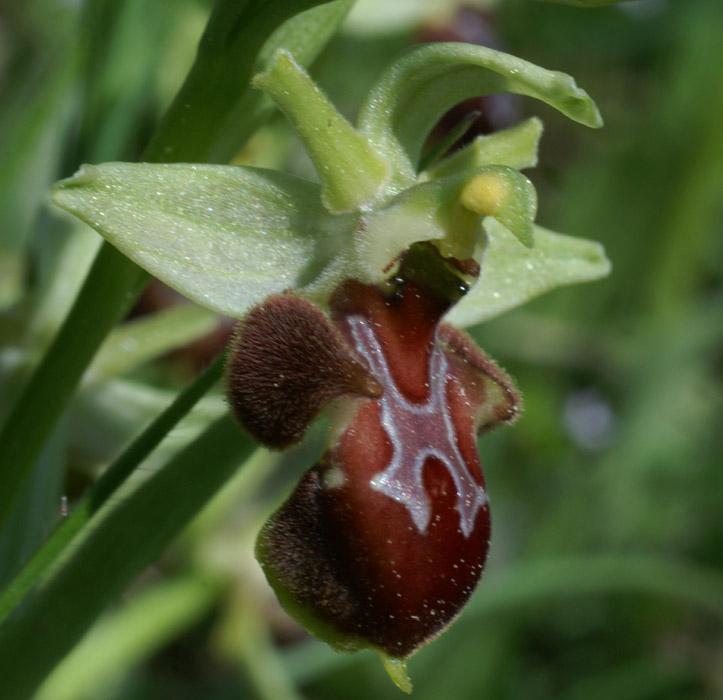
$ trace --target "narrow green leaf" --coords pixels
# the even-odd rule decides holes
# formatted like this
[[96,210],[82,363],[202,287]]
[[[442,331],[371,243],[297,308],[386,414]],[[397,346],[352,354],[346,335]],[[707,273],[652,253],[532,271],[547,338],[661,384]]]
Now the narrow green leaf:
[[373,149],[364,136],[356,131],[287,52],[279,50],[265,73],[256,76],[253,83],[272,97],[289,119],[301,137],[314,164],[322,184],[322,199],[331,212],[338,213],[356,210],[371,202],[381,190],[389,175],[389,167],[383,158]]
[[354,217],[332,217],[321,204],[318,185],[277,171],[236,167],[173,164],[165,165],[109,163],[98,166],[85,166],[74,176],[58,184],[53,193],[54,202],[87,222],[133,261],[172,287],[199,304],[225,315],[240,318],[250,306],[271,294],[295,285],[309,266],[313,266],[319,241],[341,226],[354,226]]
[[601,245],[595,242],[554,233],[535,225],[535,247],[527,250],[498,222],[490,218],[483,223],[490,238],[479,281],[449,314],[448,320],[459,326],[471,326],[498,315],[558,286],[597,279],[606,276],[610,270],[610,264]]
[[190,520],[236,470],[253,449],[251,441],[242,435],[228,414],[215,422],[162,469],[144,481],[124,499],[111,504],[90,523],[88,535],[76,549],[55,568],[50,577],[31,593],[0,628],[0,677],[3,681],[3,700],[27,700],[47,675],[81,638],[106,605],[118,595],[133,578],[158,557],[171,540]]
[[503,165],[519,170],[536,166],[539,140],[543,130],[542,122],[538,118],[533,117],[513,127],[487,135],[479,136],[471,143],[428,170],[427,174],[430,179],[444,177],[458,171],[492,165]]
[[[68,316],[0,431],[0,527],[4,527],[12,510],[13,502],[31,473],[34,461],[64,409],[93,356],[109,329],[128,312],[148,279],[147,274],[109,245],[103,244]],[[204,48],[199,51],[199,59],[143,155],[146,160],[160,162],[177,159],[193,162],[207,161],[214,152],[214,145],[223,127],[235,127],[226,123],[239,96],[233,89],[240,87],[246,90],[258,50],[262,48],[265,38],[287,19],[304,8],[319,4],[324,0],[300,0],[296,2],[256,0],[240,3],[236,0],[218,0],[204,38]],[[305,56],[314,56],[314,49],[326,43],[331,35],[325,23],[318,38],[314,33],[315,17],[310,17]],[[238,130],[238,149],[252,132]],[[227,85],[218,83],[224,77],[231,79]],[[260,15],[252,22],[253,11]]]
[[221,130],[235,130],[237,134],[234,151],[241,147],[253,132],[243,132],[228,120],[247,90],[257,55],[276,29],[291,17],[305,10],[329,1],[326,0],[218,0],[215,5],[199,45],[196,59],[184,83],[153,137],[145,153],[145,159],[154,162],[193,162],[206,161],[206,154],[212,150]]
[[235,661],[243,670],[252,690],[252,696],[258,700],[303,700],[293,681],[289,678],[271,634],[271,629],[262,607],[258,605],[258,597],[254,585],[237,586],[237,592],[230,600],[226,608],[224,617],[217,626],[214,637],[219,651],[226,659]]
[[[67,133],[74,105],[73,90],[79,67],[79,6],[70,4],[44,5],[42,13],[25,3],[4,18],[5,35],[2,41],[2,107],[0,111],[0,254],[0,308],[7,309],[23,296],[28,263],[26,256],[33,225],[45,200],[47,189],[57,174],[57,164],[67,143]],[[32,33],[20,18],[43,16],[43,21],[35,21]]]
[[146,273],[131,263],[112,247],[104,245],[100,250],[86,278],[75,304],[0,430],[0,528],[5,527],[15,500],[32,472],[34,463],[66,406],[81,377],[109,328],[129,311],[147,279]]
[[600,114],[591,99],[568,75],[543,69],[519,58],[483,47],[457,43],[437,43],[413,48],[389,67],[372,90],[360,113],[359,126],[378,150],[392,158],[397,172],[397,186],[413,179],[422,146],[429,131],[447,110],[459,102],[470,97],[496,93],[514,93],[537,98],[551,105],[573,120],[595,128],[602,125]]
[[62,551],[135,470],[189,411],[221,377],[225,358],[220,354],[198,377],[181,392],[121,454],[108,468],[100,478],[87,492],[68,517],[64,519],[0,595],[0,624],[4,621],[20,601],[51,567]]
[[[68,411],[67,447],[81,464],[109,463],[171,403],[178,392],[172,389],[161,389],[144,382],[121,378],[114,378],[95,383],[84,384]],[[227,406],[222,395],[214,394],[201,399],[183,418],[183,426],[169,436],[149,459],[148,470],[159,467],[171,454],[184,446],[190,439],[227,410]]]
[[0,536],[0,591],[6,590],[14,572],[18,570],[44,539],[56,521],[64,486],[63,478],[66,471],[68,459],[65,447],[67,436],[67,424],[64,422],[59,425],[43,448],[35,464],[26,487],[14,503],[7,527]]

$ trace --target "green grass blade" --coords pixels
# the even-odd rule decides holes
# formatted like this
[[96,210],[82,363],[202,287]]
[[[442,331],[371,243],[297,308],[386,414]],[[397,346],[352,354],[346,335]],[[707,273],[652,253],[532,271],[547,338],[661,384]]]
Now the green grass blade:
[[225,357],[220,354],[196,380],[185,389],[111,465],[83,498],[69,516],[61,523],[0,596],[0,624],[4,621],[18,603],[38,581],[76,534],[107,501],[116,490],[192,407],[222,375]]
[[210,147],[223,127],[236,131],[236,148],[240,147],[251,134],[242,132],[226,122],[247,89],[259,53],[273,32],[287,20],[303,11],[324,3],[329,0],[248,0],[242,3],[230,0],[223,0],[216,4],[200,42],[197,57],[184,83],[147,148],[144,159],[150,162],[204,162]]
[[111,327],[126,315],[148,278],[147,273],[131,263],[111,246],[103,245],[70,313],[10,414],[0,434],[0,527],[4,526],[13,509],[15,499],[23,487],[40,451],[65,407],[90,361]]
[[159,471],[142,483],[126,498],[112,505],[89,525],[88,536],[23,603],[0,629],[0,676],[3,680],[3,700],[27,700],[47,675],[82,637],[107,604],[115,598],[133,578],[159,556],[173,538],[215,493],[254,449],[253,443],[242,435],[230,416],[225,416],[214,423]]
[[90,367],[86,379],[94,381],[123,374],[147,361],[190,343],[218,328],[219,316],[200,306],[184,303],[126,322],[109,334]]
[[[0,529],[5,525],[13,510],[13,503],[26,482],[39,452],[65,408],[84,372],[104,338],[113,326],[125,316],[149,278],[147,274],[106,243],[101,248],[70,313],[0,432]],[[321,2],[316,0],[265,3],[255,0],[241,4],[233,0],[219,0],[200,46],[198,59],[179,95],[144,154],[144,160],[155,162],[182,159],[200,163],[207,159],[212,134],[222,128],[229,111],[209,112],[212,103],[219,110],[233,107],[209,98],[207,87],[212,84],[220,92],[237,95],[248,83],[258,51],[273,30],[295,13]],[[200,128],[206,135],[193,139],[188,136]],[[219,82],[223,77],[231,81],[219,90]],[[239,134],[238,146],[250,134]],[[320,46],[328,39],[328,33],[322,33]],[[239,74],[244,76],[243,85],[238,78]]]

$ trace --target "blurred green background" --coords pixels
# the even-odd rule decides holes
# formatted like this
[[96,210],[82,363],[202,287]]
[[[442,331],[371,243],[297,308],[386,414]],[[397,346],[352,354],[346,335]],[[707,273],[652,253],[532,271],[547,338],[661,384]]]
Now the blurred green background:
[[[402,1],[360,0],[345,26],[315,64],[313,74],[350,118],[377,75],[398,51],[414,42],[444,38],[486,42],[545,67],[569,73],[598,102],[607,126],[601,131],[586,130],[534,101],[485,102],[492,128],[536,113],[545,123],[539,167],[528,172],[540,195],[539,223],[550,229],[602,241],[614,266],[608,279],[561,290],[472,330],[479,343],[517,378],[527,409],[518,425],[486,437],[480,444],[493,510],[493,545],[487,571],[473,600],[454,627],[409,662],[416,698],[622,699],[723,697],[723,446],[721,438],[723,317],[723,7],[718,0],[641,0],[596,10],[516,0],[459,4],[451,0]],[[47,206],[47,188],[85,162],[136,160],[190,65],[211,4],[200,0],[66,2],[0,2],[0,417],[59,325],[98,246],[99,236]],[[280,611],[252,556],[254,532],[323,447],[322,425],[300,447],[285,456],[259,452],[152,568],[143,574],[66,660],[37,696],[46,700],[376,698],[401,697],[372,654],[340,656],[308,637]],[[135,315],[159,318],[157,331],[127,332],[124,349],[95,366],[39,462],[21,520],[0,543],[1,586],[104,467],[223,341],[227,325],[157,289],[145,295]],[[238,162],[286,169],[313,178],[310,165],[280,116],[268,122],[238,157]],[[142,467],[150,471],[225,409],[220,392],[206,397]]]

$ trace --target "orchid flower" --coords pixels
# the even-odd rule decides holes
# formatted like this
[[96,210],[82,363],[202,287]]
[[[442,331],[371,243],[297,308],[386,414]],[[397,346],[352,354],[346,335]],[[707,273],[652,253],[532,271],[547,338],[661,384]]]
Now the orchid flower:
[[136,263],[199,304],[240,320],[228,359],[229,403],[241,426],[263,445],[281,450],[299,441],[321,411],[331,418],[326,450],[264,527],[257,543],[257,556],[283,607],[309,630],[339,651],[377,650],[398,686],[409,689],[404,660],[451,624],[475,589],[485,564],[490,536],[489,500],[476,446],[477,435],[518,417],[522,403],[511,379],[458,327],[475,325],[558,285],[595,279],[606,274],[610,267],[599,244],[554,233],[535,225],[536,192],[521,170],[536,164],[541,122],[535,118],[483,138],[418,173],[417,168],[426,135],[448,107],[472,96],[506,91],[538,98],[585,126],[601,126],[598,109],[570,77],[486,48],[459,44],[437,44],[412,48],[388,68],[368,95],[354,128],[286,52],[280,51],[254,84],[273,98],[300,135],[318,173],[319,184],[276,171],[246,167],[109,163],[87,166],[54,188],[54,202],[84,220]]

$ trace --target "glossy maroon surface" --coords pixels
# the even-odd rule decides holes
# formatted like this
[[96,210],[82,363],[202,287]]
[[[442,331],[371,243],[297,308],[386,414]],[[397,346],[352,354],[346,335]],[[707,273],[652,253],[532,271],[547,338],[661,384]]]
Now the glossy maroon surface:
[[283,507],[268,521],[260,536],[261,561],[281,600],[291,601],[292,612],[302,610],[305,624],[325,638],[330,635],[314,628],[314,618],[341,638],[358,639],[395,657],[405,657],[446,627],[459,612],[479,581],[487,554],[490,530],[488,501],[476,443],[477,431],[516,417],[518,398],[508,379],[463,333],[439,322],[449,303],[415,282],[401,283],[394,294],[386,296],[376,288],[349,280],[336,291],[331,302],[333,324],[340,334],[340,341],[381,390],[380,395],[364,397],[347,391],[345,400],[336,401],[328,447],[322,459],[304,477]]

